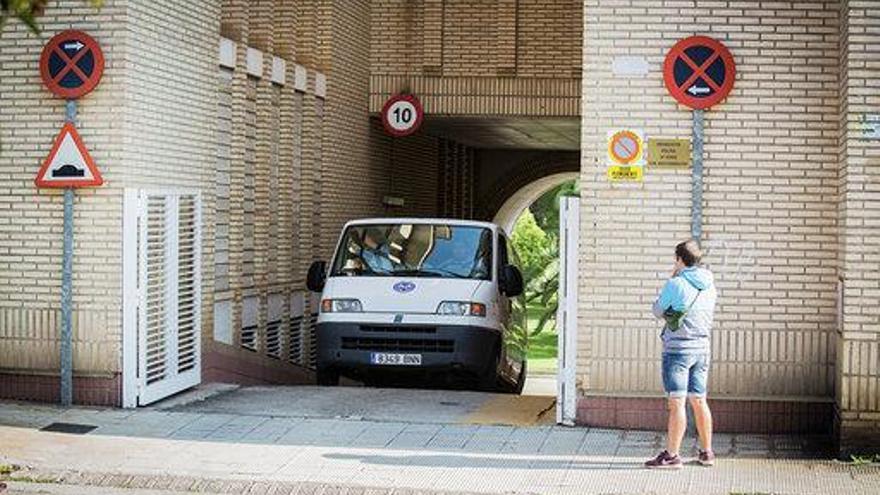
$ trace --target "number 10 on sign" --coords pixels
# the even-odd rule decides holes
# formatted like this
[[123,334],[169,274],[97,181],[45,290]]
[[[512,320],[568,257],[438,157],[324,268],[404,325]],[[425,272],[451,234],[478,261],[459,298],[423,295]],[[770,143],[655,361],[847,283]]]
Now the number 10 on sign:
[[417,131],[421,124],[424,115],[421,103],[414,95],[397,95],[388,99],[383,107],[381,114],[383,125],[387,133],[393,136],[400,137],[409,135]]

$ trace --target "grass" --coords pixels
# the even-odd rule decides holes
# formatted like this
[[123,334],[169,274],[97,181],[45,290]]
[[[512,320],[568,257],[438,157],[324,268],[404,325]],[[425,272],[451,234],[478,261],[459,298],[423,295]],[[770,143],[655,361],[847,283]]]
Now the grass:
[[850,456],[852,465],[862,465],[876,463],[880,463],[880,453],[875,455],[861,456],[854,455]]
[[[547,324],[541,333],[531,338],[529,345],[528,358],[528,369],[530,373],[545,374],[554,374],[557,370],[557,353],[558,337],[555,326],[551,324]],[[528,316],[528,327],[530,332],[536,328],[540,317],[541,307],[533,305],[528,308],[527,314]]]

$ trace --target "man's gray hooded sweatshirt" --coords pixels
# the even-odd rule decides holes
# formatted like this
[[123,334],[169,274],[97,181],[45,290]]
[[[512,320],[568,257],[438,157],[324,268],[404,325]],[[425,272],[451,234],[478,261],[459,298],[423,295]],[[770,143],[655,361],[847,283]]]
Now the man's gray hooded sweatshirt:
[[682,321],[680,327],[674,331],[665,326],[661,335],[664,345],[664,352],[683,353],[708,352],[710,348],[710,333],[713,323],[714,311],[717,295],[712,273],[704,268],[693,266],[684,269],[666,282],[652,308],[656,318],[662,318],[665,311],[670,308],[676,311],[684,311],[693,304]]

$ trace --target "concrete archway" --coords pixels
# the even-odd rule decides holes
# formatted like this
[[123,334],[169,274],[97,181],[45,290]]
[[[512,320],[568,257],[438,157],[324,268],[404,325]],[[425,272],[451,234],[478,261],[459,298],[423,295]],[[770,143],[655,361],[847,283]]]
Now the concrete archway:
[[544,194],[556,187],[566,182],[578,179],[579,172],[562,172],[540,178],[522,187],[511,195],[502,205],[493,218],[493,222],[499,225],[509,234],[511,233],[517,220],[521,213]]
[[564,173],[574,173],[576,177],[580,170],[580,153],[571,151],[523,150],[491,150],[479,154],[479,164],[480,168],[475,199],[477,218],[489,221],[495,218],[510,198],[544,178]]

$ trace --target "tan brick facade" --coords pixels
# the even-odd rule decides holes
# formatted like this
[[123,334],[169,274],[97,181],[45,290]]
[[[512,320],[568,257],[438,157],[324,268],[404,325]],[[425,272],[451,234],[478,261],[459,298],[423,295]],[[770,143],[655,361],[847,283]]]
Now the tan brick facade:
[[[617,407],[646,408],[647,402],[624,405],[603,402],[590,396],[656,396],[660,389],[658,326],[647,310],[671,263],[671,246],[689,236],[690,173],[648,169],[642,184],[610,184],[605,176],[605,139],[609,128],[636,127],[655,137],[690,137],[690,112],[667,95],[660,76],[664,53],[678,39],[694,34],[713,36],[729,46],[737,63],[737,85],[724,103],[706,113],[704,235],[708,266],[715,272],[720,294],[713,339],[713,364],[709,387],[713,397],[815,404],[803,412],[824,410],[837,395],[846,426],[876,428],[877,328],[876,210],[869,170],[874,143],[855,136],[859,118],[877,106],[865,34],[878,13],[867,3],[803,2],[590,2],[585,2],[581,274],[579,382],[584,394],[583,415],[595,418]],[[646,76],[615,76],[610,69],[615,57],[641,56],[651,68]],[[837,276],[844,279],[843,328],[837,325]],[[802,424],[792,417],[779,423],[796,431]],[[750,407],[742,408],[751,418],[758,417]],[[853,41],[853,25],[863,33]],[[750,420],[732,418],[731,424]]]
[[[719,428],[740,431],[823,431],[837,423],[844,448],[857,448],[880,436],[880,191],[877,186],[880,141],[869,138],[867,120],[880,113],[880,69],[875,61],[880,9],[873,1],[643,0],[356,0],[233,0],[192,2],[184,13],[171,1],[108,0],[99,12],[76,0],[52,1],[41,23],[47,35],[72,27],[89,31],[103,45],[108,66],[101,87],[80,102],[77,126],[107,180],[104,187],[77,193],[74,333],[78,402],[120,404],[123,330],[123,199],[125,189],[192,190],[201,194],[203,373],[205,380],[290,383],[311,381],[315,300],[303,287],[310,261],[328,258],[342,223],[356,217],[386,215],[484,217],[529,180],[571,169],[580,153],[582,205],[579,354],[580,419],[590,424],[649,427],[661,407],[658,328],[647,309],[671,266],[671,246],[689,235],[691,178],[689,171],[648,169],[642,184],[612,184],[605,178],[607,130],[633,126],[653,137],[690,138],[691,113],[667,96],[660,72],[664,54],[677,39],[697,33],[719,38],[732,50],[738,69],[736,86],[727,101],[706,113],[704,245],[721,294],[713,340],[712,396],[718,400]],[[63,120],[64,104],[41,87],[36,64],[44,40],[10,22],[0,36],[0,396],[53,401],[57,373],[61,234],[61,194],[33,188],[33,178]],[[389,95],[404,91],[418,94],[428,112],[424,130],[405,138],[389,138],[375,117]],[[527,150],[508,143],[536,143],[582,118],[580,138]],[[611,68],[620,56],[645,60],[647,74],[620,75]],[[475,143],[493,124],[501,150]]]
[[[187,13],[159,4],[118,0],[96,11],[75,0],[51,6],[41,21],[47,34],[71,27],[89,31],[103,45],[108,66],[100,88],[80,102],[78,127],[105,177],[105,187],[78,192],[76,208],[74,346],[77,403],[119,403],[122,326],[122,191],[127,188],[156,190],[185,189],[202,194],[202,347],[205,379],[286,383],[309,380],[304,370],[312,358],[313,302],[304,289],[305,272],[312,259],[327,258],[342,222],[356,217],[384,214],[434,214],[441,199],[436,191],[440,140],[425,135],[392,141],[367,116],[366,100],[369,81],[369,2],[256,2],[199,2]],[[57,389],[61,224],[60,192],[34,190],[33,176],[63,121],[64,106],[41,86],[36,65],[43,41],[12,22],[0,38],[4,98],[0,104],[0,128],[4,132],[0,165],[16,179],[6,183],[4,222],[3,291],[0,301],[0,369],[5,375],[0,396],[54,400]],[[404,207],[389,209],[382,201],[388,195],[404,197]],[[232,62],[217,61],[222,34]],[[228,343],[214,340],[217,331],[231,333]],[[129,64],[127,56],[135,45],[138,55]],[[153,18],[153,9],[162,9],[162,18]]]
[[[219,13],[213,3],[198,5],[186,13],[174,10],[169,2],[108,1],[100,11],[75,0],[54,2],[39,21],[46,35],[70,28],[86,30],[102,45],[107,65],[100,87],[80,101],[76,125],[106,181],[102,188],[80,190],[76,196],[73,276],[75,400],[87,403],[119,403],[119,388],[122,299],[122,199],[124,187],[198,187],[213,171],[214,83],[205,77],[214,73],[218,27],[210,21]],[[60,314],[60,280],[62,229],[62,191],[37,190],[32,182],[65,118],[64,102],[43,89],[37,64],[45,39],[29,33],[21,23],[7,23],[0,38],[0,169],[4,175],[0,232],[3,242],[0,272],[0,371],[12,380],[0,380],[0,397],[26,397],[15,383],[29,383],[38,397],[48,401],[57,397]],[[168,53],[176,54],[169,65]]]
[[578,116],[580,111],[581,0],[479,1],[449,0],[375,0],[372,4],[370,111],[378,112],[389,95],[404,91],[418,94],[428,113],[441,115],[495,115]]
[[[635,127],[654,137],[691,138],[691,112],[668,96],[660,75],[664,55],[676,40],[696,33],[717,37],[731,49],[737,64],[737,84],[727,101],[706,113],[704,224],[705,261],[715,274],[721,297],[712,336],[714,360],[710,386],[714,396],[829,399],[834,391],[836,210],[837,160],[837,8],[832,4],[797,8],[784,2],[769,10],[757,2],[676,7],[660,2],[631,2],[606,6],[601,2],[588,2],[585,46],[582,197],[582,328],[579,359],[584,390],[590,393],[658,393],[661,383],[656,379],[660,346],[657,324],[647,309],[670,268],[674,243],[690,236],[691,172],[648,169],[642,184],[611,184],[606,177],[606,133],[614,128]],[[622,78],[609,73],[614,56],[642,56],[652,68],[646,77]]]
[[840,7],[840,145],[839,194],[839,231],[838,274],[841,280],[843,295],[838,353],[839,370],[836,393],[840,418],[841,445],[844,450],[876,450],[880,436],[880,303],[880,191],[880,139],[868,139],[867,116],[880,114],[880,66],[877,62],[877,46],[880,41],[880,15],[876,2],[843,0]]

